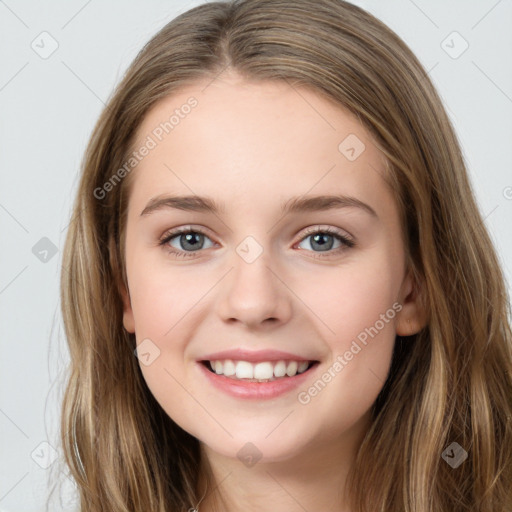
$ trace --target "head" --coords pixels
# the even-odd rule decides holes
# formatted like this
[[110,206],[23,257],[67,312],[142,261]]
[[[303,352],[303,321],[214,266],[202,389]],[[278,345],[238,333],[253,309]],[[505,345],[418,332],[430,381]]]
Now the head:
[[[510,444],[511,397],[498,391],[510,388],[510,338],[503,278],[472,193],[459,145],[442,103],[420,62],[393,32],[362,9],[338,0],[317,2],[252,0],[207,4],[188,11],[164,27],[139,53],[101,115],[88,146],[63,261],[62,304],[72,363],[63,412],[63,440],[68,461],[80,486],[83,510],[92,510],[107,499],[111,510],[131,503],[133,508],[185,510],[196,500],[202,446],[230,458],[251,441],[262,454],[261,463],[290,459],[325,440],[362,431],[349,480],[355,510],[403,509],[406,498],[411,510],[449,509],[461,502],[473,503],[475,491],[488,489],[499,465],[492,431]],[[317,396],[309,390],[263,403],[236,400],[204,388],[201,362],[214,352],[235,348],[282,350],[318,363],[319,377],[335,364],[336,358],[350,350],[358,339],[360,351]],[[335,228],[343,247],[334,257],[315,258],[306,226]],[[184,251],[176,232],[171,245],[170,227],[200,228],[208,241],[201,255],[179,259],[171,251]],[[163,195],[208,196],[221,206],[216,212],[204,213],[189,199],[189,209],[150,208]],[[282,206],[313,195],[348,196],[343,208],[282,212]],[[454,438],[474,456],[455,476],[440,454]],[[266,434],[292,410],[295,421],[282,424],[278,440]],[[151,365],[133,354],[141,343],[150,350]],[[217,420],[203,410],[206,402],[217,412]],[[464,481],[477,478],[474,489],[466,492]],[[360,333],[378,331],[365,344]],[[164,124],[175,113],[172,129]],[[347,153],[347,139],[357,152]]]

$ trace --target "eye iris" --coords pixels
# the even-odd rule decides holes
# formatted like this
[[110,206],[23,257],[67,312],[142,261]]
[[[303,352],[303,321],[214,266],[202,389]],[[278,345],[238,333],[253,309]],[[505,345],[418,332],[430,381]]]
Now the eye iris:
[[[322,251],[330,250],[332,248],[333,244],[333,239],[332,235],[320,233],[316,233],[318,234],[312,235],[312,240],[313,240],[311,245],[314,249],[315,247],[315,243],[319,245],[315,248],[319,248]],[[329,242],[325,242],[325,237],[330,238],[330,244]]]
[[185,249],[189,249],[194,250],[201,247],[204,241],[204,235],[197,233],[188,233],[180,235],[180,240],[181,246]]
[[[179,235],[180,247],[187,251],[195,251],[203,247],[205,235],[199,232],[186,232]],[[333,246],[335,237],[328,232],[319,232],[309,235],[312,240],[311,244],[312,248],[317,249],[322,252],[331,250]]]

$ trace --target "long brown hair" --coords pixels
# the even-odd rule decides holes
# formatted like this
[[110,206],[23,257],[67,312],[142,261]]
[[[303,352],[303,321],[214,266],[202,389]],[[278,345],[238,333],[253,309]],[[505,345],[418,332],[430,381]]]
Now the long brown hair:
[[[385,156],[402,219],[409,265],[423,296],[429,324],[415,336],[397,337],[390,374],[373,408],[373,418],[347,482],[354,512],[451,512],[455,511],[508,512],[512,511],[512,347],[508,297],[498,259],[475,202],[458,140],[440,99],[424,68],[403,41],[383,23],[362,9],[342,0],[238,0],[231,2],[212,2],[192,9],[171,21],[144,46],[115,90],[96,125],[87,148],[63,256],[61,282],[62,311],[71,360],[63,404],[61,429],[65,459],[78,488],[82,512],[123,511],[185,512],[199,500],[197,485],[200,465],[199,441],[171,421],[147,388],[134,353],[135,337],[123,330],[120,286],[125,285],[124,238],[130,179],[122,179],[100,198],[98,192],[128,160],[136,131],[149,108],[160,99],[201,79],[213,79],[225,69],[232,69],[248,80],[285,80],[293,87],[305,86],[345,107],[361,121]],[[453,443],[458,443],[469,457],[455,469],[441,455]]]

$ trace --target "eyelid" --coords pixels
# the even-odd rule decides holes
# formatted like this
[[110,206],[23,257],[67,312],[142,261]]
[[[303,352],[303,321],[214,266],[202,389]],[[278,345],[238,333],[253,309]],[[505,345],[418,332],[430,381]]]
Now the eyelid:
[[[341,251],[354,247],[356,244],[354,237],[346,231],[339,228],[326,225],[316,224],[307,227],[302,230],[300,236],[293,246],[294,247],[312,235],[319,233],[325,233],[334,237],[340,241],[341,246],[333,250],[325,251],[325,257],[321,252],[307,251],[318,255],[313,257],[319,259],[328,258],[338,254]],[[159,239],[158,245],[166,248],[169,253],[180,256],[188,255],[193,258],[196,253],[201,253],[205,250],[189,251],[184,251],[173,248],[172,249],[167,245],[170,240],[182,234],[192,232],[201,234],[209,238],[213,243],[218,245],[208,233],[209,229],[192,225],[185,225],[180,227],[169,229]]]
[[[205,228],[197,226],[191,225],[185,225],[180,227],[168,229],[164,233],[158,240],[158,245],[164,245],[173,238],[181,234],[192,232],[196,232],[205,236],[212,240],[215,243],[212,236],[209,234],[209,230]],[[190,251],[191,253],[194,251]]]
[[163,235],[159,239],[160,241],[167,238],[172,235],[175,236],[184,233],[191,232],[191,231],[200,233],[210,237],[210,230],[207,229],[200,226],[190,224],[174,228],[171,228],[165,231]]
[[[341,236],[354,242],[354,238],[350,233],[345,230],[327,225],[315,224],[302,229],[301,236],[297,241],[300,241],[309,234],[313,234],[319,232],[324,232]],[[211,237],[209,234],[210,230],[202,227],[189,224],[180,227],[168,229],[164,233],[159,239],[161,241],[167,238],[171,235],[175,236],[179,234],[186,233],[192,231]]]
[[306,228],[303,228],[306,230],[302,232],[299,241],[301,241],[309,235],[314,234],[320,232],[338,236],[342,238],[355,244],[355,239],[350,233],[345,230],[331,226],[327,225],[316,224]]

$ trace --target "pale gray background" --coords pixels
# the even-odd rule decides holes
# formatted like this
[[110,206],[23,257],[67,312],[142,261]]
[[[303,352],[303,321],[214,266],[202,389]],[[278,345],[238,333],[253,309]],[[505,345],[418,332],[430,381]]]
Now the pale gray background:
[[[0,0],[0,230],[2,257],[0,268],[1,347],[0,370],[0,511],[43,512],[48,482],[58,476],[59,464],[52,461],[52,446],[59,457],[58,425],[63,373],[68,359],[59,310],[58,280],[62,250],[80,163],[89,136],[105,102],[124,71],[143,44],[173,17],[203,1],[136,1],[61,0],[48,2]],[[512,245],[510,234],[512,215],[512,0],[434,0],[368,0],[354,2],[382,19],[407,42],[427,69],[443,99],[460,139],[482,212],[500,254],[509,284],[511,277]],[[30,45],[45,30],[58,42],[58,48],[47,60],[40,57]],[[455,60],[443,49],[442,42],[455,30],[469,43],[469,48]],[[46,236],[59,251],[43,263],[31,249]],[[74,510],[72,488],[64,485],[62,505],[53,500],[51,510]],[[462,41],[450,37],[446,42],[458,52]]]

